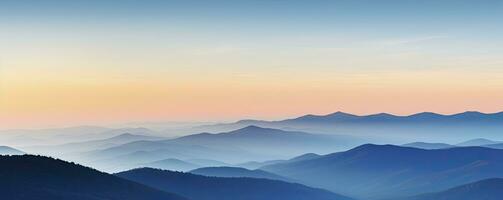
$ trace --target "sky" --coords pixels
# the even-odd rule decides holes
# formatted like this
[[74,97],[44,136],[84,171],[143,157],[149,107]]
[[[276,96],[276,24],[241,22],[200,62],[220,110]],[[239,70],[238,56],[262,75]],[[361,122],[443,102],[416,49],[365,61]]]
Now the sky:
[[262,119],[279,119],[308,114],[326,114],[337,111],[365,114],[385,112],[402,115],[428,111],[447,114],[473,110],[489,113],[503,111],[503,1],[487,0],[424,0],[420,1],[400,0],[246,0],[211,1],[175,0],[69,0],[1,0],[0,5],[0,129],[54,127],[88,124],[103,125],[122,122],[145,121],[228,121],[251,118]]

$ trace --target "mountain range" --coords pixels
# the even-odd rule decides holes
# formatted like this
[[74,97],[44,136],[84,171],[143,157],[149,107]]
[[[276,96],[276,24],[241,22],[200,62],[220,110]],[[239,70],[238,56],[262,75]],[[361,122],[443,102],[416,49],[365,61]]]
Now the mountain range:
[[353,138],[346,136],[322,135],[296,131],[286,131],[278,129],[266,128],[251,125],[240,129],[227,132],[213,134],[209,133],[203,133],[185,136],[168,141],[167,142],[179,144],[201,145],[210,147],[225,146],[232,146],[243,149],[249,152],[268,155],[278,155],[278,157],[290,157],[309,152],[320,152],[327,153],[342,149],[348,145],[344,143]]
[[412,142],[414,143],[409,143],[401,145],[402,146],[407,147],[411,147],[423,149],[439,149],[450,148],[457,147],[454,145],[452,145],[444,143],[436,143],[418,142]]
[[57,159],[42,156],[24,155],[16,155],[14,156],[0,156],[0,192],[5,199],[28,200],[51,199],[60,200],[183,200],[187,198],[193,200],[269,200],[273,197],[277,199],[302,200],[349,200],[351,199],[325,190],[312,188],[299,184],[259,178],[233,178],[209,177],[192,174],[147,168],[136,169],[111,175],[87,167]]
[[485,146],[492,145],[496,144],[503,143],[503,142],[499,141],[495,141],[483,138],[475,138],[477,139],[472,139],[467,141],[456,144],[456,146]]
[[480,147],[463,147],[429,150],[391,145],[380,145],[366,144],[344,152],[335,153],[321,156],[317,158],[286,163],[282,163],[265,166],[260,169],[296,180],[303,184],[327,189],[342,194],[354,197],[369,199],[386,198],[411,195],[421,193],[438,191],[459,185],[488,178],[503,177],[503,150]]
[[51,199],[52,200],[134,200],[185,200],[181,196],[149,187],[108,174],[75,164],[42,156],[23,155],[21,156],[0,156],[0,193],[2,199],[29,200]]
[[[203,133],[180,137],[175,139],[148,141],[137,141],[102,149],[81,153],[79,162],[92,166],[105,171],[116,172],[143,166],[148,163],[159,162],[166,159],[174,159],[181,160],[185,162],[189,160],[202,160],[210,158],[221,163],[241,163],[249,161],[262,161],[283,159],[288,158],[309,152],[322,153],[329,153],[347,148],[349,137],[345,136],[310,134],[312,133],[286,131],[275,129],[265,128],[254,126],[249,126],[244,128],[228,132],[212,134],[213,133]],[[166,168],[159,165],[146,165],[146,166]]]
[[493,178],[491,179],[487,179],[467,184],[449,189],[444,191],[426,194],[418,195],[401,199],[399,200],[500,200],[503,195],[503,179],[499,178]]
[[155,136],[143,135],[127,133],[123,133],[109,138],[103,139],[69,143],[57,145],[51,145],[31,146],[24,148],[31,152],[35,152],[38,154],[59,155],[58,156],[66,155],[70,155],[74,153],[96,150],[97,149],[103,149],[107,148],[136,141],[152,141],[166,139],[166,138]]
[[473,111],[469,111],[461,113],[449,115],[438,114],[431,112],[425,112],[402,116],[386,113],[382,113],[367,115],[358,115],[342,112],[337,112],[325,115],[313,115],[309,114],[295,118],[276,121],[250,120],[241,120],[236,123],[258,124],[263,123],[307,123],[305,124],[314,123],[321,124],[344,123],[360,123],[364,122],[369,123],[394,123],[398,122],[403,123],[432,122],[437,123],[450,123],[467,122],[471,123],[480,122],[490,123],[503,121],[503,112],[489,114]]
[[402,143],[409,139],[422,140],[430,139],[454,142],[453,139],[468,139],[481,136],[480,127],[484,127],[484,132],[482,136],[489,138],[503,139],[499,133],[503,130],[503,112],[489,114],[472,111],[449,115],[445,115],[429,112],[425,112],[404,116],[400,116],[386,113],[382,113],[369,115],[358,115],[341,112],[337,112],[326,115],[306,115],[295,118],[276,121],[252,120],[242,120],[232,123],[199,126],[200,130],[226,131],[248,126],[253,125],[272,128],[277,128],[285,130],[310,132],[317,133],[350,135],[364,138],[373,143],[391,142]]
[[317,189],[294,183],[290,183],[274,180],[251,178],[234,178],[208,177],[194,174],[146,168],[141,168],[115,174],[119,177],[153,187],[160,190],[169,191],[196,200],[266,200],[277,199],[300,200],[350,200],[351,198],[343,196],[321,189]]
[[473,139],[459,143],[455,144],[440,143],[418,142],[414,142],[401,145],[401,146],[418,148],[425,149],[441,149],[446,148],[461,147],[465,147],[476,146],[492,148],[497,149],[503,149],[503,142],[490,140],[483,138],[476,138],[478,139]]

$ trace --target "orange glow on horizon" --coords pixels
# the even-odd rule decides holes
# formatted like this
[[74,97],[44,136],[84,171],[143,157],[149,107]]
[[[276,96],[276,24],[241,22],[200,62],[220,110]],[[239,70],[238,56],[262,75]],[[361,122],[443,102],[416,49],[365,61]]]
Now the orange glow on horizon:
[[229,74],[206,76],[202,75],[180,78],[168,75],[164,76],[152,75],[148,78],[131,79],[127,78],[106,79],[112,74],[95,75],[93,79],[79,78],[74,74],[59,75],[64,78],[41,74],[31,79],[12,77],[3,80],[0,102],[0,119],[3,123],[0,128],[63,126],[87,124],[96,124],[101,125],[110,123],[140,121],[229,121],[247,118],[270,119],[281,119],[307,114],[325,114],[337,111],[343,111],[358,114],[370,114],[384,112],[403,115],[426,111],[431,111],[447,114],[473,110],[485,112],[500,112],[503,97],[503,81],[495,78],[491,79],[491,74],[446,74],[450,72],[397,72],[370,76],[359,74],[331,77],[326,75],[312,76],[303,76],[296,74],[286,74],[279,80],[274,76],[260,76],[246,77]]

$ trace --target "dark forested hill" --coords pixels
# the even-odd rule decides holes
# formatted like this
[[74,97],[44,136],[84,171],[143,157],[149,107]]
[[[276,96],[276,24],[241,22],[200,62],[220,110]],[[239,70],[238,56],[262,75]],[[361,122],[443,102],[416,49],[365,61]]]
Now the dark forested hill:
[[140,168],[116,174],[117,176],[134,181],[159,189],[176,193],[187,197],[191,199],[200,200],[277,200],[281,199],[290,200],[349,200],[350,198],[335,194],[324,190],[308,187],[300,184],[288,183],[274,180],[250,178],[233,178],[209,177],[187,173],[176,172],[147,168]]
[[190,171],[190,173],[200,175],[206,176],[221,177],[240,177],[259,178],[275,180],[280,180],[288,182],[293,182],[287,178],[268,172],[261,170],[255,169],[257,170],[251,170],[243,168],[237,167],[203,167],[205,168],[200,168]]
[[130,181],[108,174],[97,171],[90,168],[59,160],[41,156],[23,155],[21,156],[0,156],[0,195],[1,199],[10,200],[179,200],[186,199],[176,195],[162,191]]

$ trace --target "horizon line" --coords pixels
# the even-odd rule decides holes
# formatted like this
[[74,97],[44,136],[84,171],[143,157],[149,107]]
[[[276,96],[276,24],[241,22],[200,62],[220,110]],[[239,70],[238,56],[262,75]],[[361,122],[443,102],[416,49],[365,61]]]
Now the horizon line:
[[[354,114],[350,112],[338,111],[333,112],[326,114],[306,114],[299,116],[294,116],[281,119],[274,120],[258,119],[246,119],[223,121],[218,122],[218,121],[213,122],[207,121],[168,121],[165,123],[208,123],[205,125],[217,125],[234,123],[238,123],[248,121],[276,122],[281,121],[288,120],[292,120],[308,116],[320,117],[324,117],[332,115],[340,114],[344,114],[351,115],[358,117],[366,117],[380,115],[388,115],[396,117],[408,117],[417,115],[422,114],[433,114],[443,116],[452,116],[469,113],[476,113],[486,115],[490,115],[499,114],[503,113],[503,111],[491,112],[484,112],[473,110],[466,110],[466,111],[447,114],[436,112],[430,111],[416,112],[406,115],[393,114],[390,112],[383,112],[368,114]],[[39,130],[62,129],[70,128],[87,127],[117,129],[112,126],[118,126],[118,128],[147,128],[144,126],[127,126],[127,124],[142,123],[152,123],[149,121],[129,121],[131,122],[113,123],[117,125],[103,125],[81,124],[62,126],[55,127],[33,128],[18,128],[0,129],[0,131],[8,131],[31,130]],[[116,124],[123,124],[126,126],[119,126]],[[155,123],[162,123],[162,120],[158,121]]]

